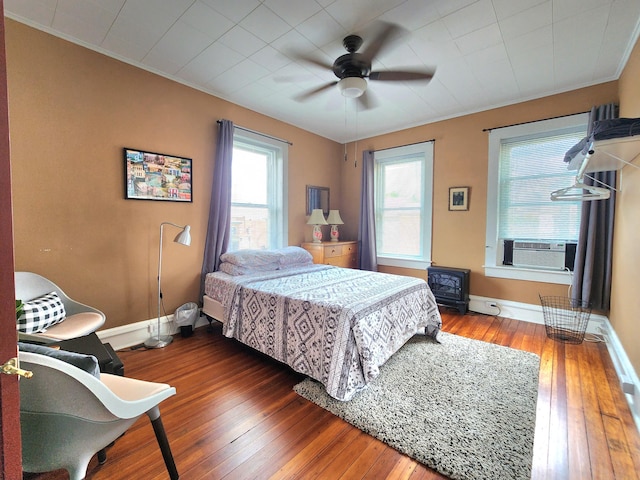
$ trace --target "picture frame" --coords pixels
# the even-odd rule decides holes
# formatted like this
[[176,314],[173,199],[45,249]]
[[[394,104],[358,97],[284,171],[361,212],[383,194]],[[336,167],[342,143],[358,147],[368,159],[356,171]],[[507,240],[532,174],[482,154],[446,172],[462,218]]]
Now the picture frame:
[[183,202],[192,202],[192,159],[184,157],[130,148],[123,148],[125,172],[125,199]]
[[469,187],[449,187],[449,211],[467,211],[469,208]]
[[314,209],[321,209],[325,216],[329,214],[330,198],[330,189],[327,187],[323,187],[310,185],[306,185],[306,214],[310,216]]

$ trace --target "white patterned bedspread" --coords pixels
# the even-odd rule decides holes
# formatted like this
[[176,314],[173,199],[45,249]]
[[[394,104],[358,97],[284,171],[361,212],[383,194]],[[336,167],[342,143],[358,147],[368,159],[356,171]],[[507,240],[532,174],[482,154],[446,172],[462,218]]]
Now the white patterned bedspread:
[[330,395],[339,400],[349,400],[379,374],[379,367],[410,338],[424,327],[426,334],[435,338],[441,327],[441,319],[434,297],[425,281],[417,278],[320,265],[239,276],[230,276],[219,272],[207,274],[205,291],[207,295],[220,300],[224,308],[224,336],[235,338],[243,343],[288,365],[296,371],[320,381]]

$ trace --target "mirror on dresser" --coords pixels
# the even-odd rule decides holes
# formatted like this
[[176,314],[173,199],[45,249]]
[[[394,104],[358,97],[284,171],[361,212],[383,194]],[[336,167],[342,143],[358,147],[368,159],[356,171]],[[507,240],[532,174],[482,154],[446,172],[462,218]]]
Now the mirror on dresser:
[[329,200],[330,196],[330,191],[328,187],[323,187],[310,185],[306,185],[306,215],[311,215],[311,212],[315,209],[321,209],[326,217],[329,213],[329,208],[330,204]]

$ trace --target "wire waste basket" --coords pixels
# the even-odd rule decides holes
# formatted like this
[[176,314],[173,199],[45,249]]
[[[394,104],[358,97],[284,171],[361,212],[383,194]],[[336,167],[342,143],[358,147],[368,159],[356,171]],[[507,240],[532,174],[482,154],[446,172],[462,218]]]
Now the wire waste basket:
[[583,342],[591,313],[591,306],[589,302],[574,299],[560,296],[539,296],[541,301],[545,325],[546,333],[549,338],[559,341],[572,344],[579,344]]

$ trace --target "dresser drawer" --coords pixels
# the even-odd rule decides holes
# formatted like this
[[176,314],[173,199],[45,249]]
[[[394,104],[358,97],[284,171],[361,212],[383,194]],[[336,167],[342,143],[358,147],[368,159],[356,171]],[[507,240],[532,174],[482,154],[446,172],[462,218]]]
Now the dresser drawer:
[[325,265],[333,265],[334,267],[355,268],[358,264],[358,260],[357,255],[354,253],[350,255],[342,255],[338,257],[325,257],[324,262]]
[[345,245],[342,246],[342,254],[346,256],[347,255],[357,255],[357,247],[355,243],[351,244]]
[[347,267],[347,262],[345,257],[340,256],[338,257],[330,257],[326,258],[324,264],[329,265],[341,267]]
[[357,259],[355,254],[351,255],[342,255],[344,256],[326,258],[324,263],[329,265],[347,268],[357,268]]
[[325,258],[336,257],[338,257],[343,255],[343,246],[339,245],[334,245],[336,246],[325,246],[324,250],[324,254]]
[[358,268],[358,245],[356,241],[334,242],[329,242],[315,243],[310,242],[301,244],[303,248],[310,252],[313,258],[313,262],[317,264],[323,264],[346,268]]

